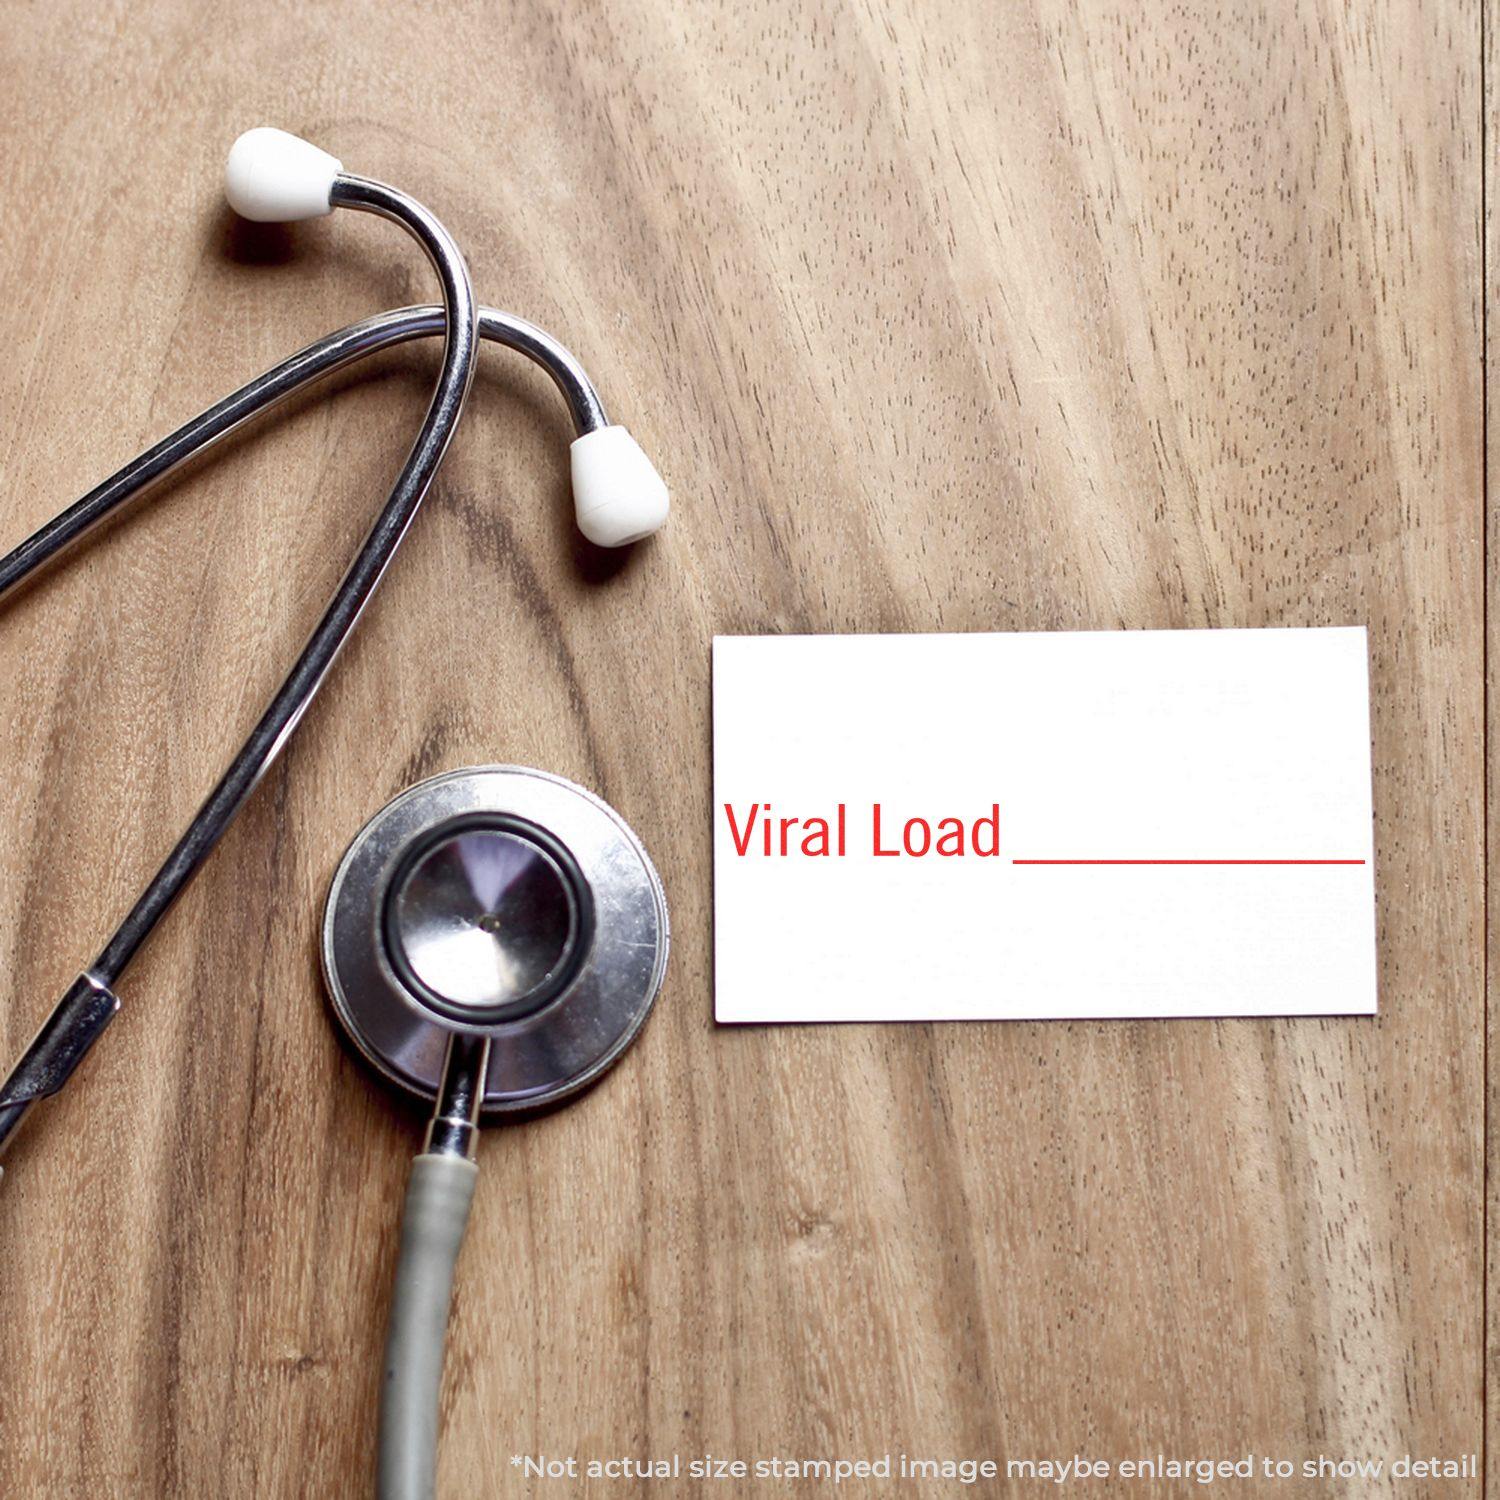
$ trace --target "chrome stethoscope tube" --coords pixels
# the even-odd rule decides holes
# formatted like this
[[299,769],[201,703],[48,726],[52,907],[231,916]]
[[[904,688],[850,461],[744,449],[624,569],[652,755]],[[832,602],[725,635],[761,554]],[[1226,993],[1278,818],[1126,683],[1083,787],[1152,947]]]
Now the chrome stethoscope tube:
[[[477,307],[461,252],[436,217],[411,197],[379,182],[341,172],[334,180],[329,205],[377,214],[400,225],[419,243],[436,269],[442,292],[445,347],[441,370],[421,427],[381,511],[323,615],[273,700],[177,844],[95,960],[70,987],[0,1090],[0,1151],[35,1102],[60,1088],[119,1008],[113,986],[152,929],[175,901],[295,730],[398,548],[445,454],[469,392],[477,344]],[[0,594],[10,589],[140,489],[304,383],[379,346],[427,331],[425,308],[420,327],[402,335],[381,319],[334,337],[335,347],[313,346],[200,417],[81,501],[0,564]]]

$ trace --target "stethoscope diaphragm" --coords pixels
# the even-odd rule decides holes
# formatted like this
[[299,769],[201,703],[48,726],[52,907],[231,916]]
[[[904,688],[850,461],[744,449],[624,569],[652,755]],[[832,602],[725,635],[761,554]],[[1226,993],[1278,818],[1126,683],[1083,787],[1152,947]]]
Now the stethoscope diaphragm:
[[456,1033],[487,1037],[491,1043],[480,1112],[489,1116],[544,1107],[587,1087],[621,1055],[644,1023],[665,975],[669,921],[661,882],[638,838],[616,811],[584,788],[557,776],[526,768],[494,765],[445,773],[410,788],[381,809],[356,835],[333,876],[322,929],[323,967],[334,1012],[355,1049],[390,1082],[429,1103],[438,1096],[448,1039]]

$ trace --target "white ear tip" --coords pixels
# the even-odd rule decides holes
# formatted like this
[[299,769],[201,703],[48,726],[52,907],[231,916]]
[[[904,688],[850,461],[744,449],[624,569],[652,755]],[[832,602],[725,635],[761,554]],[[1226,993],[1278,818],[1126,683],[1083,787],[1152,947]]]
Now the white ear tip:
[[330,194],[336,177],[342,172],[342,162],[312,144],[286,132],[268,127],[258,127],[241,134],[230,150],[226,170],[226,196],[232,209],[244,218],[258,222],[290,222],[325,215],[331,211]]
[[619,547],[644,538],[664,526],[670,509],[667,486],[649,459],[624,427],[612,424],[579,437],[571,445],[571,472],[578,526],[587,539],[603,547]]

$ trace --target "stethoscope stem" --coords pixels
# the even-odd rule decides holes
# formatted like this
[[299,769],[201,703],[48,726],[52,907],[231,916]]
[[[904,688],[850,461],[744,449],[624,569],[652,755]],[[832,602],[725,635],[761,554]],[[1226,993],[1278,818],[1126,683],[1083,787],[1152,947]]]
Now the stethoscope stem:
[[488,1070],[491,1042],[488,1036],[455,1032],[449,1036],[436,1106],[426,1132],[423,1150],[428,1155],[456,1156],[472,1161],[476,1155],[480,1116]]

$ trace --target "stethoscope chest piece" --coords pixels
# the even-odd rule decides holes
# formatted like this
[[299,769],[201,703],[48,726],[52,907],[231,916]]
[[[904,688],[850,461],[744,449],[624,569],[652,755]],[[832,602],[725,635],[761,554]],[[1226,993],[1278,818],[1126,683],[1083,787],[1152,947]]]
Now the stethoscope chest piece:
[[572,781],[534,770],[500,765],[449,772],[411,787],[378,812],[356,836],[333,875],[322,930],[323,966],[334,1011],[353,1045],[389,1082],[429,1102],[437,1096],[449,1040],[455,1033],[487,1037],[491,1046],[480,1108],[488,1116],[544,1107],[587,1087],[624,1052],[646,1019],[664,977],[668,946],[668,916],[661,882],[637,836],[612,808]]

